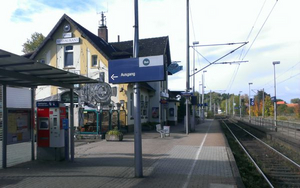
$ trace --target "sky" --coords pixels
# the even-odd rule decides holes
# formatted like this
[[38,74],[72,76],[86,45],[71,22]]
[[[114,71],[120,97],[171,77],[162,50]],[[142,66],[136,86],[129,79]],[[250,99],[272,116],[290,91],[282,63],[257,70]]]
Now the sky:
[[[196,40],[200,45],[195,47],[190,47],[190,73],[193,73],[193,63],[198,71],[207,66],[204,76],[202,71],[195,74],[195,85],[190,78],[190,87],[200,92],[202,85],[202,76],[204,79],[205,93],[212,91],[223,93],[249,95],[249,83],[253,83],[250,87],[250,96],[256,95],[257,91],[264,89],[267,94],[274,95],[274,60],[281,63],[275,66],[277,99],[282,99],[289,103],[292,98],[300,98],[300,27],[299,23],[300,13],[299,9],[300,5],[299,0],[211,0],[207,1],[201,0],[189,0],[190,4],[189,13],[189,42],[191,46]],[[128,0],[54,0],[50,1],[42,0],[12,0],[3,2],[0,8],[0,49],[22,55],[22,46],[35,31],[47,36],[64,13],[96,35],[100,17],[100,12],[105,11],[109,42],[116,42],[119,34],[121,41],[133,40],[134,32],[134,0]],[[171,56],[172,61],[180,61],[179,65],[183,65],[183,70],[169,77],[168,85],[170,90],[186,90],[187,46],[187,0],[139,0],[139,39],[165,36],[169,36]],[[210,64],[230,52],[232,53],[216,62],[234,62],[230,64]],[[241,42],[249,42],[243,47],[233,51],[239,47]],[[212,45],[215,44],[229,44],[233,45]]]

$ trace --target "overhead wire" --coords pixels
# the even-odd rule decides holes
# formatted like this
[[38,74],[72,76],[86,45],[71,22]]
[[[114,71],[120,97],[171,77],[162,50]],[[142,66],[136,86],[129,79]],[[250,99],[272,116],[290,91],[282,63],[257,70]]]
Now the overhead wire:
[[[293,69],[298,65],[300,65],[300,62],[297,63],[293,65],[293,66],[289,68],[285,71],[279,74],[278,75],[277,77],[276,75],[276,79],[280,78],[282,76],[292,69]],[[271,80],[270,80],[264,84],[259,87],[263,88],[266,87],[266,86],[271,84],[273,83],[273,79]],[[286,81],[300,74],[300,73],[296,73],[296,74],[287,79],[286,79],[283,81],[277,82],[280,83],[284,82]],[[268,87],[272,87],[274,86],[270,86]]]
[[[260,16],[263,9],[267,0],[265,0],[260,10],[258,15],[257,16],[251,29],[246,39],[246,41],[248,41],[251,35],[253,30],[255,27],[257,21]],[[243,52],[245,48],[246,47],[244,47],[241,52],[240,54],[239,61],[241,59]]]
[[279,0],[276,0],[276,1],[273,6],[267,17],[263,23],[257,34],[254,39],[250,46],[246,52],[243,58],[242,57],[242,61],[247,55],[250,50],[255,42],[258,36],[262,30],[267,21],[274,9],[278,1]]
[[294,75],[289,77],[289,78],[286,79],[277,83],[278,85],[286,81],[298,76],[299,74],[300,76],[300,73],[298,73]]
[[[268,15],[260,28],[253,41],[248,49],[242,59],[241,59],[244,48],[242,49],[239,60],[244,60],[244,58],[245,58],[252,47],[257,38],[262,30],[267,21],[274,9],[276,5],[278,0],[276,0],[276,1]],[[257,21],[261,14],[266,2],[266,0],[265,0],[259,12],[258,16],[257,16],[253,25],[247,37],[247,41],[246,39],[247,42],[250,37],[257,22]],[[239,69],[239,65],[240,66],[239,64],[235,71],[231,80],[227,88],[228,88],[228,92],[230,91],[232,86],[234,82]]]

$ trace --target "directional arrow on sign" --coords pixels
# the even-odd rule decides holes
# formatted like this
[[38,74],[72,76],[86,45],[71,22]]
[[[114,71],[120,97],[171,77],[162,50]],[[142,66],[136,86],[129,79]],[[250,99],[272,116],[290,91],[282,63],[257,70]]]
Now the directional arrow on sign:
[[112,81],[113,80],[116,80],[114,79],[119,77],[117,75],[116,77],[113,73],[111,76]]

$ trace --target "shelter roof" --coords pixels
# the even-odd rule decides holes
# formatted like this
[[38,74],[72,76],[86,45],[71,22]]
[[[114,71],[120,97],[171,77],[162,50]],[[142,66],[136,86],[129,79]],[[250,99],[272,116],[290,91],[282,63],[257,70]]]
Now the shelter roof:
[[0,49],[0,83],[12,86],[27,87],[36,87],[42,85],[52,85],[65,88],[73,88],[74,84],[93,83],[97,83],[100,81],[95,80],[73,73],[62,70],[48,65],[37,62],[31,59],[26,58]]

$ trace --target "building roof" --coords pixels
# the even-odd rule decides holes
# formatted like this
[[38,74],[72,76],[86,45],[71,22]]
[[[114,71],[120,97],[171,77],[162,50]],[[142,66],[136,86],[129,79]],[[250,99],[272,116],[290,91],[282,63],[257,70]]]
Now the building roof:
[[[160,55],[165,54],[167,49],[168,43],[168,38],[169,37],[165,36],[163,37],[140,39],[139,42],[139,57],[152,56]],[[120,42],[110,43],[114,48],[116,51],[111,54],[116,58],[124,56],[131,57],[133,56],[133,42],[131,39],[130,41],[126,41]]]
[[98,51],[102,53],[102,55],[108,59],[111,59],[111,55],[114,50],[111,45],[109,45],[106,41],[101,38],[97,36],[92,33],[75,21],[65,14],[64,14],[57,23],[47,36],[43,42],[31,56],[32,57],[29,58],[34,59],[38,53],[46,44],[49,40],[53,40],[53,38],[52,37],[64,20],[68,21],[72,26],[72,27],[77,29],[81,34],[82,37],[87,39]]
[[[69,22],[72,26],[72,27],[76,29],[80,32],[82,37],[86,39],[108,60],[112,59],[129,58],[133,56],[133,41],[116,42],[112,43],[108,43],[104,40],[91,32],[85,28],[65,14],[64,14],[57,23],[51,31],[47,36],[43,42],[31,56],[30,59],[34,59],[38,53],[45,45],[49,40],[53,40],[52,36],[53,36],[56,31],[63,22],[65,20]],[[151,56],[160,55],[166,55],[165,63],[170,64],[171,62],[169,43],[168,36],[153,38],[143,39],[139,39],[139,57]]]
[[295,108],[299,105],[295,103],[291,103],[289,104],[285,104],[289,107],[291,107]]
[[284,101],[277,101],[277,105],[286,104],[286,102]]

